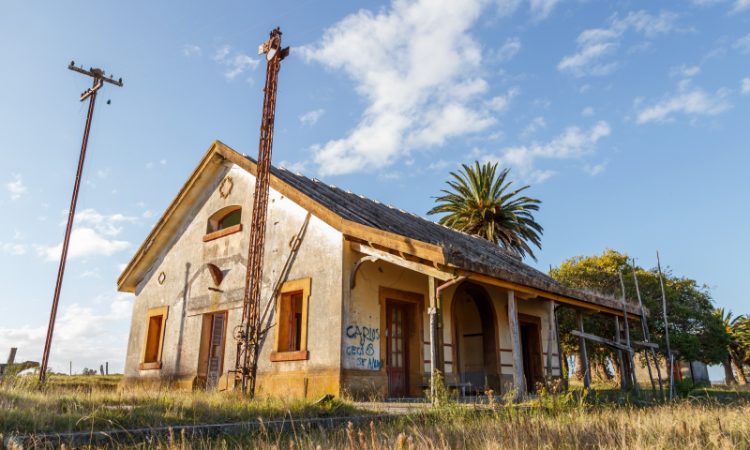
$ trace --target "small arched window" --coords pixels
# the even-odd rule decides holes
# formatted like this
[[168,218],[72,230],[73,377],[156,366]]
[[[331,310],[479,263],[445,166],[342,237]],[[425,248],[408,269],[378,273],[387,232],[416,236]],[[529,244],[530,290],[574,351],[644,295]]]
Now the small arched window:
[[215,239],[241,230],[241,216],[242,210],[240,206],[236,205],[232,205],[221,209],[210,216],[208,220],[206,234],[204,241]]

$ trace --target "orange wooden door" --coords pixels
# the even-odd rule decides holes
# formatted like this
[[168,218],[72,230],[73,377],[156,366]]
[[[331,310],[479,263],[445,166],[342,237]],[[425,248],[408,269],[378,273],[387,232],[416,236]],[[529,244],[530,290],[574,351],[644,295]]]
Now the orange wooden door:
[[395,398],[402,397],[406,397],[408,393],[408,348],[407,341],[408,331],[407,326],[406,308],[404,304],[388,302],[386,309],[387,321],[386,325],[387,331],[387,370],[389,390],[389,396]]

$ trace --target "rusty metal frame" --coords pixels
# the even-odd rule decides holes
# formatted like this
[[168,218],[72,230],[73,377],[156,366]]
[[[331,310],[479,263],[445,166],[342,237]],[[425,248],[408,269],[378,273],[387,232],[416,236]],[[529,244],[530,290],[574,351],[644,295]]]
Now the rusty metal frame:
[[260,132],[257,168],[248,254],[247,262],[242,322],[236,335],[237,341],[235,384],[239,381],[243,392],[253,396],[255,391],[259,347],[262,336],[260,306],[267,209],[272,151],[278,76],[281,61],[289,54],[289,48],[281,48],[281,30],[277,28],[271,31],[269,39],[261,47],[261,53],[267,54],[267,64],[262,117]]

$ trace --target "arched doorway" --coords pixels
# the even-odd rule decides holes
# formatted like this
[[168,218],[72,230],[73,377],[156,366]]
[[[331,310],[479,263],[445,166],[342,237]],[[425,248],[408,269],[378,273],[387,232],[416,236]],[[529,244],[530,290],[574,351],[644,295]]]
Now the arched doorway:
[[500,373],[498,361],[497,342],[498,337],[495,311],[488,295],[482,287],[471,283],[464,283],[457,290],[454,296],[451,309],[454,320],[454,364],[462,383],[470,383],[472,391],[481,392],[488,388],[500,393]]

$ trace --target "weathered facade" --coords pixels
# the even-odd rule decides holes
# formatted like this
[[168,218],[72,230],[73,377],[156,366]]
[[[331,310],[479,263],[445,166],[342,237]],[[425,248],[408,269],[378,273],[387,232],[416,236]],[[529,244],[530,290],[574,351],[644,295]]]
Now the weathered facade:
[[[327,394],[369,397],[421,396],[428,385],[432,367],[444,373],[447,382],[468,391],[494,390],[499,393],[520,386],[530,391],[547,376],[560,376],[560,361],[552,307],[554,301],[582,309],[617,314],[623,311],[615,300],[566,288],[490,243],[300,175],[275,167],[272,171],[262,289],[263,306],[270,306],[269,330],[261,349],[258,370],[258,394],[312,398]],[[118,289],[136,294],[125,368],[125,383],[174,383],[186,388],[232,389],[236,354],[235,330],[241,321],[246,257],[253,195],[255,162],[216,141],[119,278]],[[297,251],[291,246],[296,237],[302,241]],[[277,283],[280,295],[271,298]]]

